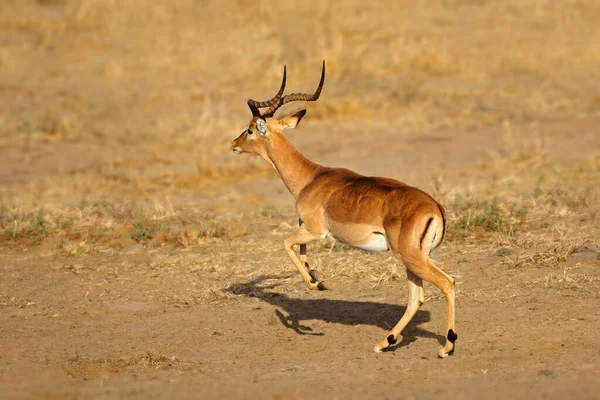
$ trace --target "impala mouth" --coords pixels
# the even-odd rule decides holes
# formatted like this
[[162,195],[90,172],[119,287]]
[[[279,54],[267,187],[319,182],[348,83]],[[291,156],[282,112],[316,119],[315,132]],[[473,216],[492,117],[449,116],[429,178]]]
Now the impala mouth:
[[243,152],[241,148],[236,146],[237,147],[232,147],[232,151],[236,154],[241,154]]

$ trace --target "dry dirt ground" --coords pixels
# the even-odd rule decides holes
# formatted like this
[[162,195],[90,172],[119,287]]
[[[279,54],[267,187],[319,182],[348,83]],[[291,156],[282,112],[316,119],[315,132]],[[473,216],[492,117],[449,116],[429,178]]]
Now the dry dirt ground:
[[[600,4],[596,1],[516,1],[346,2],[328,6],[322,2],[156,1],[140,4],[114,0],[5,0],[0,3],[0,398],[265,398],[269,399],[334,398],[597,398],[600,387],[600,192]],[[287,63],[289,91],[307,91],[317,84],[321,58],[327,59],[328,73],[323,94],[289,139],[315,162],[398,179],[428,191],[448,209],[448,236],[433,258],[457,280],[457,350],[443,361],[436,357],[444,333],[445,304],[437,289],[426,283],[426,301],[396,347],[377,355],[371,349],[401,317],[407,298],[405,268],[388,253],[373,254],[326,242],[309,245],[309,260],[332,287],[332,291],[309,292],[282,248],[283,239],[297,224],[292,198],[273,171],[258,159],[230,154],[229,145],[250,119],[246,98],[266,98],[277,88],[283,63]]]

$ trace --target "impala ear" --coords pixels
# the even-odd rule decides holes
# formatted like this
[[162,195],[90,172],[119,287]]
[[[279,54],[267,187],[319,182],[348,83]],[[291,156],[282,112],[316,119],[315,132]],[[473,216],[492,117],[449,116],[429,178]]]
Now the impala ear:
[[279,120],[279,122],[281,129],[294,128],[298,125],[300,121],[306,113],[306,109],[303,109],[289,116],[283,118]]

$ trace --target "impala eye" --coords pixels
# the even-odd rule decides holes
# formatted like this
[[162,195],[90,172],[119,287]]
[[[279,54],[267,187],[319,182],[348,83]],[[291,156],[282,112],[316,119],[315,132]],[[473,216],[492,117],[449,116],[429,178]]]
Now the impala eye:
[[251,135],[253,134],[252,128],[251,130],[251,127],[248,127],[247,132],[250,136]]
[[264,120],[260,119],[259,118],[256,122],[257,130],[258,128],[259,133],[264,134],[266,133],[267,129],[266,123]]

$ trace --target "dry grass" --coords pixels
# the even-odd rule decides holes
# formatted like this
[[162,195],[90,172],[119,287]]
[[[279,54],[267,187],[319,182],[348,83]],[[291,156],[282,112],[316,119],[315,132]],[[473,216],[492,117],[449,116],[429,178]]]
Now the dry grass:
[[562,272],[558,273],[553,272],[528,282],[529,287],[541,286],[542,287],[557,290],[567,289],[574,290],[583,291],[590,285],[597,282],[600,282],[600,276],[596,275],[591,275],[585,272],[583,273],[577,271],[573,268],[564,268]]
[[2,206],[0,220],[0,243],[8,247],[19,248],[23,246],[34,246],[44,243],[56,251],[72,255],[82,255],[127,247],[138,242],[147,247],[159,247],[167,245],[177,248],[191,248],[213,238],[229,239],[247,235],[249,229],[239,222],[236,215],[216,215],[212,213],[199,213],[194,210],[175,211],[167,199],[163,202],[155,202],[128,203],[113,199],[102,198],[95,201],[83,201],[76,205],[59,206],[55,205],[25,213],[21,207]]
[[[59,90],[64,91],[62,102],[48,104],[35,113],[6,115],[4,144],[38,145],[56,140],[69,140],[93,133],[105,139],[139,144],[140,139],[170,145],[198,143],[212,150],[221,146],[214,144],[242,127],[243,122],[230,119],[247,111],[243,100],[250,94],[261,98],[277,85],[282,64],[289,63],[291,87],[297,88],[315,79],[321,57],[327,59],[329,69],[327,95],[314,109],[316,116],[327,119],[370,118],[384,109],[398,127],[410,131],[447,127],[470,128],[506,122],[521,122],[553,117],[598,112],[598,93],[588,90],[600,63],[600,53],[593,41],[600,36],[600,7],[592,0],[568,4],[533,1],[482,2],[436,1],[424,5],[411,2],[392,4],[369,7],[360,2],[348,1],[341,10],[313,1],[302,3],[273,2],[256,5],[244,2],[210,3],[201,11],[189,0],[172,2],[156,1],[142,8],[137,5],[81,0],[51,2],[4,2],[0,9],[0,19],[8,32],[20,32],[37,48],[40,59],[50,52],[55,55],[46,73],[32,76],[26,84],[19,76],[22,47],[1,55],[8,70],[3,82],[20,82],[9,90],[37,89],[33,102],[42,104]],[[111,50],[110,59],[88,68],[67,62],[80,53],[103,56],[107,45]],[[95,96],[83,99],[76,86],[82,81]],[[148,25],[160,29],[149,42],[143,33]],[[101,98],[111,99],[129,112],[118,112]],[[240,22],[252,14],[253,30]],[[135,106],[125,106],[135,96]],[[145,96],[136,96],[143,87]],[[263,77],[257,86],[255,76]],[[252,60],[241,65],[237,60]]]
[[[557,163],[554,147],[575,128],[568,126],[558,132],[543,132],[542,123],[556,119],[575,121],[600,114],[600,94],[595,90],[600,57],[595,38],[600,38],[600,6],[592,0],[565,3],[532,1],[444,1],[377,4],[349,1],[339,8],[319,2],[210,2],[199,8],[192,0],[155,1],[143,7],[128,2],[80,0],[18,2],[13,0],[0,3],[0,21],[9,43],[0,53],[0,98],[4,111],[0,115],[0,142],[7,185],[0,186],[0,246],[13,249],[40,246],[47,251],[76,256],[136,248],[194,250],[222,247],[225,252],[205,260],[206,266],[241,277],[275,273],[288,262],[279,242],[296,224],[293,210],[262,198],[251,198],[223,188],[234,182],[263,182],[276,174],[260,160],[229,157],[228,145],[248,120],[246,97],[266,98],[279,83],[282,65],[288,63],[288,88],[294,92],[314,87],[322,57],[327,60],[327,82],[320,102],[308,105],[311,117],[308,127],[319,134],[336,127],[326,139],[335,142],[349,132],[367,143],[383,130],[401,138],[434,132],[464,132],[476,129],[498,130],[499,150],[479,149],[486,156],[463,169],[480,177],[471,184],[445,183],[443,170],[437,172],[431,191],[448,209],[449,233],[445,256],[448,269],[505,247],[513,253],[496,258],[507,266],[559,267],[584,240],[597,240],[599,160],[597,151],[566,165]],[[403,277],[401,264],[387,255],[371,255],[339,245],[311,246],[311,263],[332,278],[369,279],[376,286]],[[238,257],[229,259],[233,247]]]
[[[251,95],[262,99],[277,85],[282,64],[289,65],[291,90],[311,88],[322,57],[328,61],[328,81],[323,99],[310,108],[314,119],[338,121],[352,119],[382,119],[401,132],[476,128],[503,123],[507,126],[550,118],[597,114],[599,94],[590,89],[600,62],[600,52],[593,43],[600,35],[600,11],[595,1],[580,1],[572,5],[532,1],[485,2],[437,1],[424,5],[408,2],[401,6],[381,4],[386,11],[349,0],[341,11],[318,2],[249,4],[245,2],[209,3],[201,11],[189,0],[172,2],[156,1],[140,9],[139,5],[83,0],[2,3],[0,18],[6,32],[35,50],[32,61],[51,58],[52,63],[22,79],[21,70],[29,47],[14,45],[0,55],[5,68],[0,84],[8,90],[11,105],[2,117],[0,144],[23,152],[18,161],[25,161],[51,146],[85,140],[100,145],[98,161],[77,170],[72,180],[88,187],[90,180],[104,192],[115,190],[135,195],[189,188],[230,181],[260,179],[272,173],[260,163],[241,167],[225,154],[228,142],[242,129],[248,115],[244,100]],[[245,15],[252,15],[254,29],[247,29]],[[145,36],[149,25],[154,33],[151,41]],[[71,59],[86,57],[86,63],[71,63]],[[521,157],[517,151],[506,162]],[[232,60],[253,60],[241,64]]]
[[181,362],[179,358],[175,356],[168,357],[158,352],[152,351],[147,351],[145,355],[140,357],[131,357],[115,359],[103,359],[91,360],[77,354],[69,359],[67,365],[62,367],[71,378],[85,380],[102,378],[106,379],[111,375],[121,374],[127,371],[139,374],[147,373],[153,370],[164,370],[175,369],[179,371],[196,374],[200,372],[199,366],[188,363]]
[[[253,212],[204,212],[191,208],[175,208],[168,199],[129,203],[113,199],[101,198],[94,201],[83,201],[75,205],[38,209],[26,214],[19,207],[3,206],[0,221],[2,244],[7,247],[35,246],[43,242],[54,252],[77,256],[122,249],[125,253],[138,242],[148,249],[156,248],[190,250],[208,248],[223,249],[201,263],[219,274],[229,274],[243,280],[253,276],[278,274],[284,271],[293,271],[281,246],[281,239],[294,230],[295,218],[293,211],[265,203]],[[498,254],[495,263],[510,268],[561,268],[572,253],[586,241],[597,241],[597,228],[594,223],[597,217],[598,197],[584,183],[597,174],[595,169],[579,167],[541,180],[531,176],[532,183],[527,190],[507,182],[501,186],[497,183],[466,190],[459,188],[438,188],[445,198],[454,198],[454,202],[446,202],[449,222],[447,246],[442,265],[451,272],[454,265],[459,265],[483,254]],[[376,286],[404,278],[403,266],[388,253],[373,254],[324,241],[309,245],[309,262],[331,280],[348,279],[367,279]],[[197,295],[193,299],[180,296],[172,301],[191,304],[200,301]],[[214,288],[207,291],[206,299],[219,298],[218,290]],[[469,243],[478,243],[474,255],[468,255]],[[563,183],[566,176],[570,177],[571,189],[567,191]],[[301,281],[298,276],[292,275],[292,280]],[[231,249],[235,249],[236,256],[232,259]]]

